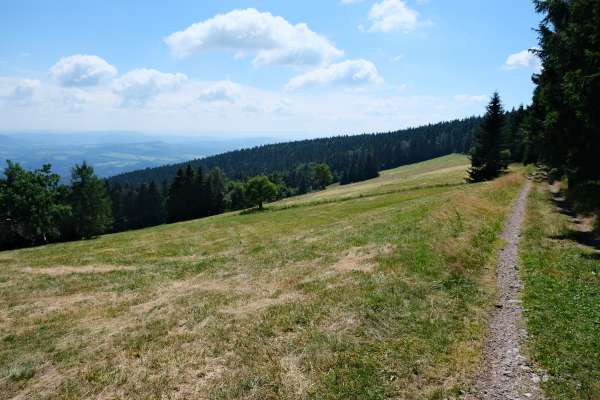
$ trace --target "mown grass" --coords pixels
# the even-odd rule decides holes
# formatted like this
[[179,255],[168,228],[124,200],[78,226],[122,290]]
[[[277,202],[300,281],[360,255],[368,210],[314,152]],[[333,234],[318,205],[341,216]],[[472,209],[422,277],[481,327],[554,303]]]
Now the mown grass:
[[525,233],[521,253],[523,264],[522,276],[525,284],[524,303],[527,314],[530,339],[530,350],[535,361],[547,371],[549,379],[542,384],[548,399],[600,399],[600,253],[575,241],[570,233],[573,228],[566,215],[561,214],[552,204],[547,185],[538,184],[530,199]]
[[94,240],[0,253],[0,398],[106,398],[315,399],[456,398],[466,391],[478,365],[486,311],[493,298],[493,256],[505,217],[524,179],[518,171],[489,184],[443,186],[444,181],[457,184],[456,175],[465,161],[454,156],[386,172],[380,179],[349,187],[350,194],[336,187],[337,196],[320,192],[291,203],[270,205],[268,212],[222,215],[206,219],[101,237]]

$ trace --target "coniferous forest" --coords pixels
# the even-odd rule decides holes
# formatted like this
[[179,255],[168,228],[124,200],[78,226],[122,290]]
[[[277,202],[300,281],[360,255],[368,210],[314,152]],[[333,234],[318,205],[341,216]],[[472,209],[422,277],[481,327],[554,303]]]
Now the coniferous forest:
[[[264,145],[248,149],[234,151],[188,162],[195,168],[201,167],[206,171],[218,166],[230,179],[244,179],[251,176],[277,174],[281,175],[289,186],[296,186],[297,169],[301,164],[316,163],[326,163],[337,180],[357,169],[355,164],[364,163],[368,157],[372,165],[376,165],[378,170],[388,169],[453,153],[465,153],[470,149],[473,130],[482,122],[478,116],[465,119],[450,121],[392,132],[323,138]],[[110,183],[137,185],[144,183],[170,181],[174,178],[179,168],[184,167],[189,163],[183,163],[131,172],[115,176],[109,179]],[[347,179],[351,182],[361,180],[358,176]]]
[[536,85],[532,103],[523,122],[525,161],[542,163],[550,168],[551,178],[568,178],[568,195],[575,204],[588,211],[600,211],[600,16],[600,3],[596,0],[534,0],[536,10],[543,15],[543,19],[538,29],[539,47],[533,50],[541,60],[541,72],[532,77]]

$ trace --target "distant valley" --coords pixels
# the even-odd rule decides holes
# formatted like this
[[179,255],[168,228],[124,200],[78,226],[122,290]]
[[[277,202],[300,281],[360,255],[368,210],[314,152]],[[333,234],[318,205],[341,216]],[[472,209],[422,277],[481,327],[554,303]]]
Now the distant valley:
[[53,170],[60,175],[63,181],[68,180],[73,165],[86,161],[93,166],[98,176],[108,177],[126,172],[196,159],[240,148],[273,142],[273,138],[245,138],[221,140],[214,138],[203,138],[179,136],[156,136],[125,132],[101,132],[97,133],[58,133],[54,134],[34,133],[16,133],[0,134],[0,159],[17,161],[26,169],[34,169],[50,163]]

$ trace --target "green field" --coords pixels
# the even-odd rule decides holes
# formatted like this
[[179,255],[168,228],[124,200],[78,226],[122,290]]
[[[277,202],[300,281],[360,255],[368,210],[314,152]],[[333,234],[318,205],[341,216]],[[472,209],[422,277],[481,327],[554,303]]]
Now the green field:
[[461,156],[450,156],[384,172],[380,178],[271,204],[265,212],[227,214],[194,221],[105,236],[96,239],[0,253],[0,397],[29,399],[80,398],[322,399],[457,398],[468,389],[479,360],[486,313],[494,297],[494,255],[505,218],[525,178],[519,169],[491,183],[468,185],[463,183],[468,160]]
[[548,372],[548,379],[542,385],[549,399],[600,399],[600,250],[581,242],[581,229],[586,230],[591,227],[581,226],[577,227],[570,223],[568,216],[562,214],[553,206],[547,184],[538,184],[530,197],[528,216],[521,254],[523,265],[522,275],[525,285],[524,304],[527,311],[530,340],[530,350],[534,360]]

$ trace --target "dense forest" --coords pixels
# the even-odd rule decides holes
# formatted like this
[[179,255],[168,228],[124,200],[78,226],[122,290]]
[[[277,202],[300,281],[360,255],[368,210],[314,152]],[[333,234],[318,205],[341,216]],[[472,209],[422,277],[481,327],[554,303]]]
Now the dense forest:
[[[251,176],[277,174],[282,175],[290,186],[295,186],[294,177],[297,167],[303,164],[314,163],[328,164],[336,180],[340,180],[345,173],[350,181],[356,181],[361,179],[347,176],[355,163],[360,163],[369,156],[378,171],[454,153],[464,153],[469,151],[473,130],[482,122],[479,117],[444,122],[392,132],[331,137],[265,145],[247,149],[233,151],[189,162],[193,168],[207,170],[218,167],[231,179],[244,179]],[[131,172],[115,176],[109,179],[110,183],[137,185],[144,183],[170,181],[174,178],[179,168],[185,167],[188,163],[183,163]]]
[[565,177],[568,182],[568,195],[575,204],[585,210],[599,213],[600,207],[600,9],[600,2],[596,0],[535,0],[536,10],[544,16],[538,30],[540,47],[534,50],[541,60],[541,72],[532,77],[536,86],[532,101],[523,124],[525,161],[542,163],[551,168],[551,179]]

